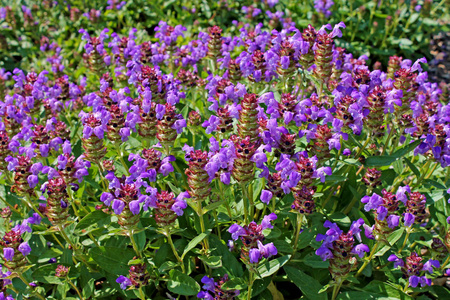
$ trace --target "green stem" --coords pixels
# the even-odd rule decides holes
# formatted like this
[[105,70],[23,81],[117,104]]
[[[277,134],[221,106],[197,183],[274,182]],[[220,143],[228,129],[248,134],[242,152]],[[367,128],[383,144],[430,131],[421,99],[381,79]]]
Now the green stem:
[[168,230],[165,232],[169,243],[176,258],[180,264],[182,269],[182,272],[185,273],[186,273],[185,268],[183,261],[180,256],[179,256],[172,240],[170,231]]
[[134,233],[132,229],[130,229],[129,232],[129,236],[134,250],[139,258],[142,258],[142,256],[140,252],[136,242],[134,238]]
[[421,182],[424,178],[428,172],[429,166],[430,168],[431,160],[428,160],[425,164],[421,170],[421,175],[419,179],[417,181],[412,188],[413,189],[415,189]]
[[[205,225],[204,223],[203,212],[202,203],[201,201],[197,201],[197,213],[199,217],[201,229],[201,233],[205,233],[206,231]],[[208,252],[209,246],[209,244],[207,239],[206,237],[203,241],[204,249],[205,247],[206,252]]]
[[406,235],[402,245],[400,249],[398,250],[397,254],[401,253],[402,251],[405,247],[412,229],[411,227],[407,227],[406,231]]
[[244,220],[245,224],[247,224],[249,223],[248,212],[249,211],[248,204],[248,198],[246,192],[245,184],[242,184],[241,182],[241,187],[243,195],[244,213]]
[[450,259],[450,254],[446,259],[441,266],[441,269],[444,269],[447,264],[449,263]]
[[120,148],[120,145],[117,143],[115,143],[116,148],[118,156],[119,156],[119,159],[124,168],[126,172],[127,176],[131,176],[130,175],[128,167],[125,162],[123,158],[123,154]]
[[293,258],[297,250],[299,237],[303,220],[304,216],[303,214],[297,214],[297,221],[295,233],[295,237],[293,239],[293,245],[291,245],[293,249],[293,253],[291,257]]
[[385,153],[391,138],[394,130],[394,129],[391,125],[390,131],[386,140],[384,144],[384,145],[381,155],[385,155],[383,154]]
[[370,262],[375,254],[377,250],[380,245],[380,243],[382,242],[378,241],[377,242],[374,246],[371,252],[370,253],[369,257],[365,260],[363,264],[357,272],[355,276],[356,277],[358,277]]
[[142,286],[140,286],[139,289],[139,295],[141,300],[145,300],[146,298],[145,299],[145,294],[143,293]]
[[340,288],[342,284],[342,279],[339,279],[339,280],[335,285],[333,289],[332,300],[335,300],[336,299],[339,292]]
[[247,300],[251,300],[252,291],[252,287],[254,282],[254,274],[253,272],[249,270],[249,278],[248,289]]
[[[17,273],[19,277],[27,287],[30,287],[30,283],[25,279],[22,273]],[[39,298],[43,300],[45,300],[45,298],[41,295],[38,293],[34,291],[33,290],[33,294]]]
[[250,206],[250,215],[253,220],[254,217],[254,212],[255,208],[253,198],[253,187],[251,182],[248,187],[249,202]]
[[223,188],[223,184],[221,180],[219,180],[219,185],[220,193],[224,200],[225,200],[225,204],[230,221],[233,219],[231,209],[229,205],[228,200],[225,196],[225,194]]
[[80,300],[84,300],[84,299],[78,288],[76,286],[69,278],[70,277],[66,276],[66,279],[69,284],[75,289],[77,293],[80,298]]

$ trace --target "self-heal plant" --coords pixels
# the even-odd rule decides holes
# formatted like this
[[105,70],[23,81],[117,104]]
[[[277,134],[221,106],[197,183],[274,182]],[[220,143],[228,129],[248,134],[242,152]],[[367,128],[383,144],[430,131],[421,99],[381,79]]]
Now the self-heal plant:
[[417,288],[420,284],[421,287],[430,286],[432,282],[431,278],[424,276],[425,272],[434,273],[433,267],[440,268],[440,264],[439,261],[430,259],[425,263],[422,262],[423,258],[418,255],[417,253],[413,252],[412,254],[404,259],[398,257],[397,255],[393,254],[389,256],[388,261],[394,262],[394,268],[400,267],[403,274],[402,278],[406,279],[406,283],[404,289],[405,293],[409,287]]
[[316,250],[316,255],[320,256],[324,261],[328,260],[330,264],[329,270],[333,278],[335,287],[333,291],[333,299],[335,299],[339,291],[340,287],[350,273],[356,269],[358,264],[357,257],[363,258],[365,254],[369,252],[369,247],[366,245],[361,243],[357,244],[357,241],[361,242],[361,231],[360,227],[364,224],[364,219],[359,219],[351,224],[349,231],[346,233],[339,228],[338,225],[327,220],[324,224],[324,227],[328,228],[325,234],[318,234],[316,238],[317,241],[322,241],[322,245]]

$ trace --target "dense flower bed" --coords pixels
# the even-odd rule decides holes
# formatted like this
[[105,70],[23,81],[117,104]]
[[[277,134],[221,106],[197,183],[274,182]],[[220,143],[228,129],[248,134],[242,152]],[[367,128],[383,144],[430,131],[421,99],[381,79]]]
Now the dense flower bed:
[[[450,188],[449,92],[428,81],[425,57],[415,61],[392,55],[387,66],[367,67],[367,56],[356,57],[335,44],[347,29],[343,21],[333,25],[296,27],[291,20],[281,19],[281,29],[267,28],[262,24],[235,23],[237,34],[225,33],[219,25],[195,34],[180,24],[172,26],[160,20],[151,39],[145,39],[140,31],[132,28],[126,36],[104,27],[101,32],[78,29],[83,49],[81,66],[70,65],[64,56],[67,49],[50,40],[40,45],[47,60],[36,69],[2,70],[0,78],[0,171],[2,288],[0,295],[4,299],[124,299],[176,299],[182,296],[205,299],[297,299],[301,296],[310,299],[363,299],[372,297],[413,298],[449,298],[449,294],[439,277],[449,275],[450,243],[448,203]],[[327,17],[327,6],[316,7]]]

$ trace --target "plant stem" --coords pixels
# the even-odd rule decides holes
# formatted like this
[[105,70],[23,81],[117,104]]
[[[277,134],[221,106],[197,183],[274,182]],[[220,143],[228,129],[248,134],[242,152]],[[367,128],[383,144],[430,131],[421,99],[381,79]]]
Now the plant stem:
[[398,251],[397,254],[398,252],[398,254],[402,252],[402,251],[406,245],[408,239],[411,232],[411,227],[407,227],[406,231],[406,235],[403,243],[401,247]]
[[380,244],[380,241],[377,241],[377,242],[374,246],[371,252],[370,253],[369,257],[367,259],[360,268],[357,272],[355,276],[356,277],[358,277],[370,262],[375,254]]
[[139,289],[139,293],[141,300],[145,300],[146,298],[145,299],[145,294],[143,293],[142,286],[140,286]]
[[336,299],[339,292],[340,288],[342,284],[342,279],[339,279],[339,280],[336,284],[333,289],[332,300],[335,300]]
[[[30,287],[30,283],[25,279],[22,273],[17,273],[19,277],[23,282],[23,283],[27,285],[27,287]],[[33,290],[33,294],[39,298],[43,300],[45,300],[45,298],[41,295],[38,293],[34,291]]]
[[431,160],[428,160],[425,164],[421,170],[421,175],[419,179],[417,181],[412,188],[413,189],[415,189],[421,182],[424,178],[428,172],[429,166],[430,168]]
[[441,269],[444,269],[447,264],[449,263],[450,259],[450,254],[446,259],[441,266]]
[[185,272],[185,267],[183,261],[180,256],[179,256],[172,240],[170,231],[166,230],[168,231],[165,232],[169,243],[176,258],[181,265],[182,271],[184,274]]
[[123,158],[123,154],[120,148],[120,145],[117,143],[115,143],[116,148],[118,156],[119,156],[119,159],[124,168],[127,175],[130,176],[129,170],[128,167],[125,162]]
[[241,187],[243,195],[244,213],[244,220],[245,224],[248,224],[249,220],[248,216],[249,212],[248,214],[249,209],[248,208],[247,195],[246,191],[245,184],[241,183]]
[[298,245],[298,241],[300,233],[303,220],[304,216],[303,214],[297,214],[297,222],[296,226],[295,237],[293,240],[294,241],[293,245],[291,245],[293,248],[293,253],[291,257],[295,257],[294,256],[297,250]]
[[254,217],[254,212],[255,206],[254,208],[253,193],[253,186],[251,182],[248,187],[248,191],[250,208],[250,215],[253,220]]
[[80,298],[80,300],[84,300],[84,299],[81,294],[79,290],[74,283],[70,280],[68,276],[66,276],[66,279],[69,284],[75,289],[77,293]]
[[129,236],[134,250],[139,258],[142,258],[142,256],[139,250],[136,242],[134,238],[134,233],[132,229],[130,229],[129,232]]
[[253,272],[249,270],[249,278],[248,289],[247,300],[251,300],[252,288],[254,281],[254,274]]
[[[205,225],[204,223],[203,212],[202,203],[201,201],[197,201],[197,213],[199,217],[201,229],[201,233],[205,233],[206,231]],[[203,240],[203,244],[206,251],[208,251],[209,248],[209,244],[207,238],[206,238]]]

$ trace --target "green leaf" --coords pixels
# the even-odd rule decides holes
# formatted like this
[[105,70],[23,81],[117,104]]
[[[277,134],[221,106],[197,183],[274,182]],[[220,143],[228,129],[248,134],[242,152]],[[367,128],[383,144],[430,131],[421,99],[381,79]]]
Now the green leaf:
[[317,280],[310,276],[300,270],[290,266],[285,266],[284,269],[288,277],[302,292],[308,299],[317,300],[327,300],[327,295],[323,293],[319,295],[319,292],[322,286]]
[[385,156],[373,156],[366,158],[365,165],[368,166],[376,166],[374,167],[388,166],[392,164],[393,162],[397,160],[397,158],[392,156],[388,156],[384,155]]
[[187,275],[179,271],[174,269],[169,272],[171,278],[167,284],[168,289],[172,292],[181,295],[189,296],[196,295],[200,290],[200,286],[194,279]]
[[333,181],[334,182],[342,182],[347,180],[347,177],[346,176],[336,175],[329,175],[331,176],[326,176],[325,178],[325,182]]
[[75,229],[76,233],[81,235],[86,234],[92,231],[109,223],[110,221],[111,216],[107,214],[100,210],[96,210],[88,214],[76,225]]
[[123,274],[127,274],[129,269],[128,262],[130,260],[135,256],[135,252],[129,248],[107,247],[102,246],[90,249],[89,253],[94,260],[101,268],[110,273],[117,275]]
[[386,245],[380,249],[379,249],[375,255],[376,256],[381,256],[385,254],[401,237],[402,236],[404,231],[405,231],[405,227],[402,227],[400,228],[388,235],[387,240],[389,243],[389,245]]
[[225,290],[243,290],[247,288],[247,283],[243,278],[239,277],[236,277],[226,282],[222,285],[222,289]]
[[424,182],[422,183],[430,185],[442,190],[446,190],[446,187],[440,183],[434,180],[428,179],[426,179],[422,181]]
[[35,280],[39,282],[51,284],[63,284],[63,281],[59,278],[55,276],[55,270],[57,266],[56,264],[49,264],[38,267],[32,274],[33,281],[34,280]]
[[341,226],[345,227],[349,227],[351,225],[351,221],[349,217],[343,213],[341,212],[336,212],[329,216],[329,219],[334,222]]
[[372,292],[381,295],[385,295],[393,298],[394,299],[401,299],[405,300],[408,299],[412,299],[404,293],[402,292],[404,291],[399,290],[395,287],[391,285],[388,283],[376,280],[374,280],[365,286],[364,291],[368,292]]
[[220,256],[208,256],[210,257],[204,256],[200,256],[199,258],[206,264],[211,268],[214,269],[214,268],[218,268],[222,267],[222,261]]
[[412,163],[409,159],[405,158],[404,159],[405,161],[411,170],[416,176],[418,178],[420,178],[420,172],[414,164],[412,164]]
[[198,236],[191,240],[185,248],[181,257],[182,260],[188,252],[197,246],[207,235],[206,233],[202,233],[198,235]]
[[215,209],[222,205],[226,200],[224,197],[223,199],[211,203],[205,207],[203,209],[203,213],[206,214],[207,212]]
[[390,156],[397,158],[403,157],[411,151],[417,148],[418,145],[422,143],[422,140],[417,140],[413,142],[398,150]]
[[325,268],[325,269],[329,267],[329,261],[324,261],[318,256],[313,253],[309,253],[308,256],[307,254],[303,260],[303,263],[308,266],[314,268]]
[[82,293],[85,298],[90,298],[92,296],[94,289],[94,284],[95,280],[96,279],[93,278],[89,279],[88,283],[83,286]]
[[292,255],[286,255],[266,262],[258,267],[258,272],[261,278],[264,278],[269,276],[273,274],[279,270],[282,266],[288,262],[291,256]]

